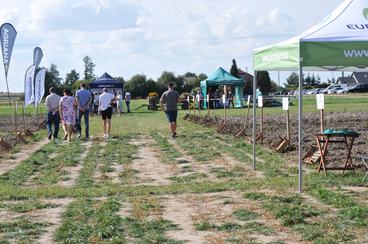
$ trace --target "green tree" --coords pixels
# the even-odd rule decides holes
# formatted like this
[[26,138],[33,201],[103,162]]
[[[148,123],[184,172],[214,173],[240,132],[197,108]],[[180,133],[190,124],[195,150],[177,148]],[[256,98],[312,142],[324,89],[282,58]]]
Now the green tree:
[[130,80],[126,82],[125,89],[126,91],[130,91],[133,97],[142,97],[142,98],[147,96],[149,91],[147,89],[147,77],[143,74],[138,74],[134,76],[130,79]]
[[263,94],[268,95],[271,90],[271,80],[268,72],[266,71],[258,71],[257,74],[257,78],[258,86]]
[[237,78],[240,78],[239,74],[239,70],[236,63],[235,59],[232,60],[232,65],[230,70],[230,74]]
[[290,89],[296,89],[298,87],[299,81],[299,77],[298,73],[294,72],[292,72],[286,80],[287,82],[286,87]]
[[161,95],[166,89],[167,91],[167,86],[169,82],[173,82],[175,86],[175,88],[180,94],[182,91],[182,90],[184,82],[184,78],[179,76],[177,78],[173,72],[164,71],[158,79],[157,82],[158,88],[157,86],[158,93]]
[[125,84],[125,79],[124,78],[119,76],[120,77],[113,77],[114,79],[122,83],[124,88]]
[[82,84],[84,84],[88,85],[91,81],[87,80],[76,80],[73,84],[71,89],[72,89],[73,92],[75,92],[75,91],[80,89]]
[[71,73],[67,73],[66,76],[64,83],[64,86],[70,89],[72,88],[74,83],[78,80],[79,80],[80,76],[78,72],[74,69],[73,69],[69,72]]
[[57,67],[55,64],[51,64],[50,68],[46,70],[45,81],[45,94],[49,94],[48,93],[50,87],[54,87],[56,89],[56,93],[60,95],[62,94],[63,89],[62,82],[62,78],[60,78],[60,74],[58,70],[57,71]]
[[249,95],[253,94],[253,77],[250,75],[246,75],[245,78],[244,84],[243,93]]
[[85,56],[83,59],[84,67],[84,80],[89,81],[94,81],[96,78],[94,74],[94,69],[95,65],[92,61],[92,60],[89,56]]

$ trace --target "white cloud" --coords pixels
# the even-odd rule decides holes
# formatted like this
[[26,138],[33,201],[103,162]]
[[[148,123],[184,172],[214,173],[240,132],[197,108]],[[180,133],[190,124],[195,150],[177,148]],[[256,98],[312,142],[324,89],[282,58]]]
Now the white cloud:
[[[20,0],[12,0],[3,4],[0,13],[0,21],[13,23],[18,32],[8,76],[12,82],[10,86],[12,90],[22,90],[24,72],[31,63],[34,46],[41,46],[45,55],[41,65],[49,67],[52,62],[57,65],[62,77],[73,68],[83,74],[82,58],[86,55],[90,56],[96,65],[96,76],[106,71],[113,75],[128,78],[137,73],[145,73],[149,77],[157,78],[164,69],[180,74],[188,71],[209,73],[219,66],[230,68],[232,58],[237,58],[238,66],[244,69],[252,65],[251,53],[254,48],[280,41],[300,32],[319,20],[338,4],[338,0],[311,0],[306,2],[260,0],[256,1],[246,0],[189,0],[183,1],[173,0],[31,0],[27,2]],[[5,84],[0,81],[0,91],[5,90]],[[317,10],[312,6],[316,4],[320,6]],[[305,15],[309,5],[309,15]],[[3,72],[0,67],[0,78]]]

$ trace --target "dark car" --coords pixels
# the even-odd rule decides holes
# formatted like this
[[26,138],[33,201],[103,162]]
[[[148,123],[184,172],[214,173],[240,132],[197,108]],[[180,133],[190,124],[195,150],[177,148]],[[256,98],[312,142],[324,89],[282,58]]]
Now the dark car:
[[368,92],[368,83],[363,83],[365,84],[359,84],[353,87],[348,89],[348,92],[351,93],[355,93]]

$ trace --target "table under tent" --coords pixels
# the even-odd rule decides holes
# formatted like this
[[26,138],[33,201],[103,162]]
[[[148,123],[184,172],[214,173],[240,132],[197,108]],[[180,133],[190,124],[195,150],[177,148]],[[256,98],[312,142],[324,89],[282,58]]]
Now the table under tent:
[[[302,76],[303,70],[314,71],[368,71],[368,0],[346,0],[340,5],[334,11],[315,26],[298,36],[283,42],[254,50],[253,56],[255,73],[259,71],[299,71],[299,91],[298,98],[299,102],[298,117],[298,154],[299,176],[299,192],[302,192],[302,165],[303,139],[302,135],[303,129],[302,100],[303,96],[301,91],[303,88]],[[256,148],[255,144],[256,128],[256,116],[254,116],[253,127],[253,168],[256,169]],[[255,90],[257,82],[255,74],[253,88],[253,102],[255,105]],[[254,106],[252,114],[256,114],[256,109]]]
[[119,93],[123,94],[123,83],[112,78],[109,74],[105,72],[100,78],[88,84],[91,90],[94,94],[97,93],[102,93],[102,89],[105,88],[107,88],[109,93],[116,93],[121,92]]
[[[209,89],[207,88],[211,87],[215,87],[224,86],[225,90],[230,87],[235,87],[235,93],[233,97],[234,103],[234,107],[237,108],[241,108],[243,107],[243,103],[242,99],[243,93],[244,81],[241,79],[235,77],[222,68],[220,67],[214,72],[205,80],[201,81],[200,86],[201,84],[201,91],[204,96],[208,95]],[[204,104],[204,108],[207,108],[207,104],[205,102]]]

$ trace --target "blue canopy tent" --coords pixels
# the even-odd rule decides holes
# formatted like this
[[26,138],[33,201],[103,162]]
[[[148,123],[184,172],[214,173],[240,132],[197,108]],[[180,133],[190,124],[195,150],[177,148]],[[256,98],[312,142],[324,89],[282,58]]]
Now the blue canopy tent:
[[122,94],[123,90],[123,83],[112,78],[109,74],[105,72],[99,79],[88,84],[93,93],[97,92],[101,92],[103,88],[107,88],[109,91],[110,92],[114,91],[119,92],[119,90]]
[[235,86],[234,102],[235,108],[239,108],[243,107],[243,100],[242,102],[243,91],[244,81],[241,79],[237,78],[233,76],[221,67],[220,67],[205,80],[201,81],[201,90],[203,95],[207,94],[207,89],[209,86],[213,86],[226,85]]

